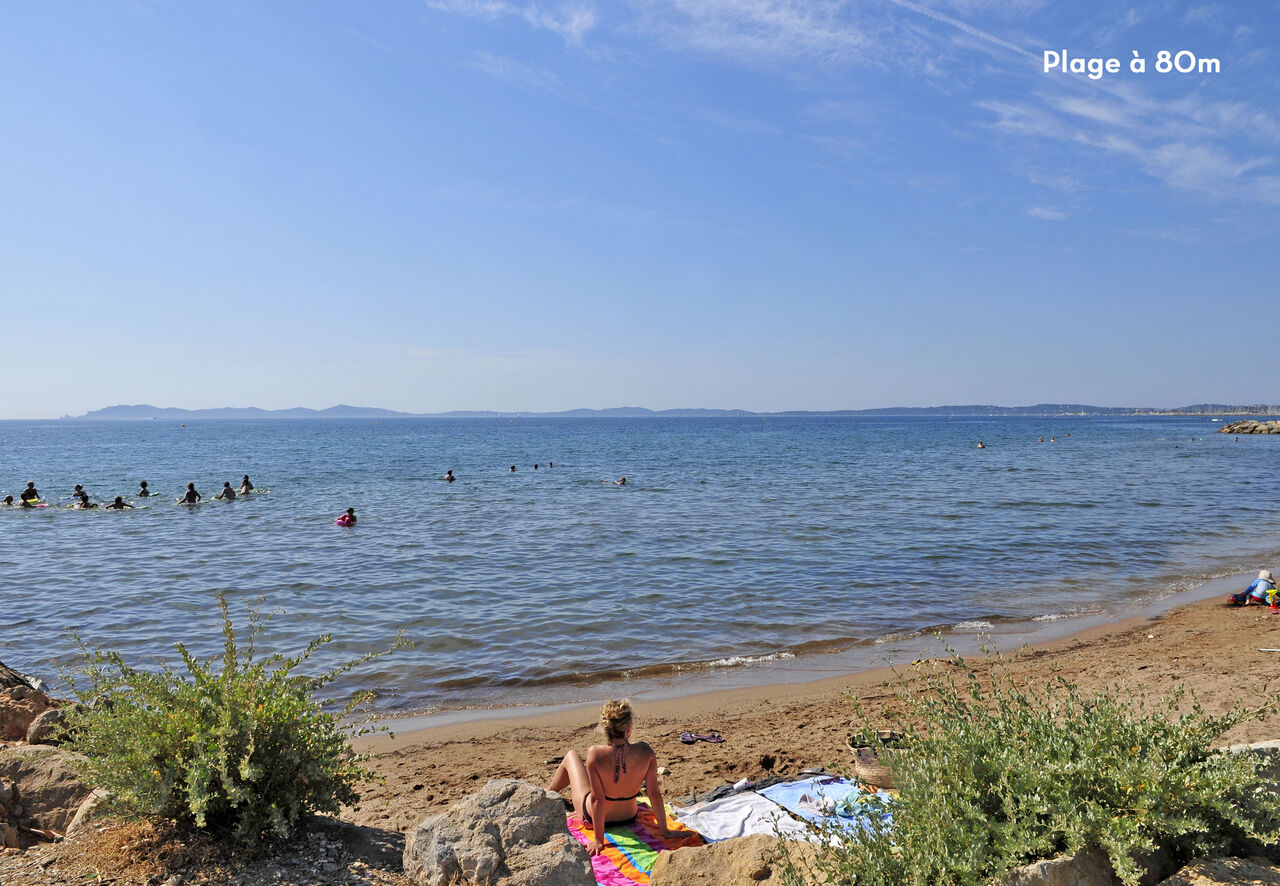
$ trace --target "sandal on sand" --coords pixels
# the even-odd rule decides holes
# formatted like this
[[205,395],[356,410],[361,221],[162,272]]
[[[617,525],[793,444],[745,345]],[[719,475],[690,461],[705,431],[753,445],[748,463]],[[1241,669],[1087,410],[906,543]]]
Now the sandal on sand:
[[722,736],[713,731],[708,734],[696,734],[686,731],[679,736],[682,743],[691,744],[700,741],[712,743],[719,743],[725,740]]

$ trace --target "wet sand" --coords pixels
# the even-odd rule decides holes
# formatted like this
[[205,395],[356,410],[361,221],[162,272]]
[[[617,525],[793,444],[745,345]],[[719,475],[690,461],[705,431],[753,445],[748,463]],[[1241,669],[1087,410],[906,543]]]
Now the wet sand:
[[[851,759],[845,740],[858,725],[848,696],[857,695],[874,719],[893,703],[894,670],[883,668],[813,682],[763,686],[636,702],[635,740],[649,741],[669,772],[662,780],[664,794],[672,800],[741,779],[795,773],[815,765],[848,772]],[[1101,626],[1044,644],[1004,650],[1013,679],[1041,685],[1055,672],[1086,689],[1114,685],[1133,697],[1159,698],[1179,684],[1188,688],[1210,713],[1222,712],[1237,703],[1262,706],[1280,686],[1280,652],[1262,651],[1280,648],[1280,616],[1263,607],[1235,608],[1223,605],[1220,598]],[[371,764],[387,783],[364,787],[361,805],[342,816],[359,823],[403,831],[476,790],[491,778],[512,777],[546,785],[555,769],[554,761],[571,746],[582,752],[597,739],[597,704],[518,715],[504,715],[361,739],[357,749],[375,754]],[[1222,739],[1224,744],[1280,736],[1280,721],[1243,723]],[[682,744],[678,737],[685,730],[701,733],[717,729],[726,739],[722,744]],[[909,678],[913,668],[907,665],[896,670]]]

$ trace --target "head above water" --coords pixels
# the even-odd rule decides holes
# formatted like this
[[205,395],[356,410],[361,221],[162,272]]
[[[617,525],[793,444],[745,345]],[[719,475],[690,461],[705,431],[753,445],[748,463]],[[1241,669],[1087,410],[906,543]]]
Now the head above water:
[[349,507],[346,511],[347,516],[354,516],[355,514],[355,510],[353,507]]
[[194,483],[190,481],[187,485],[187,489],[190,490],[194,490]]
[[600,726],[607,740],[612,740],[626,739],[628,730],[632,724],[632,710],[628,700],[609,700],[602,707],[600,717]]
[[140,481],[140,487],[145,489],[148,485],[147,481],[143,480],[144,481]]

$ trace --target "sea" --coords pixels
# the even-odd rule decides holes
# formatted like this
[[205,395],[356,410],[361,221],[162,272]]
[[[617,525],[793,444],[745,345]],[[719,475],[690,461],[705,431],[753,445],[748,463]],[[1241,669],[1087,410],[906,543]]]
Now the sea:
[[[220,593],[242,632],[252,606],[268,618],[254,644],[257,655],[298,653],[320,634],[333,635],[299,670],[314,674],[403,637],[414,645],[350,671],[331,687],[338,702],[369,689],[376,716],[453,715],[808,679],[916,657],[923,649],[1041,638],[1178,600],[1213,581],[1280,566],[1279,437],[1224,435],[1209,417],[907,417],[505,418],[470,419],[118,421],[0,421],[0,497],[34,481],[50,508],[0,508],[0,661],[59,687],[59,672],[80,662],[76,642],[116,651],[138,667],[180,666],[175,643],[204,658],[222,653]],[[67,509],[74,483],[104,504],[119,494],[143,507],[121,512]],[[247,473],[259,491],[230,503],[207,500]],[[174,503],[190,481],[207,499],[195,508]],[[333,519],[352,506],[358,525],[342,528]],[[132,499],[142,479],[158,495]]]

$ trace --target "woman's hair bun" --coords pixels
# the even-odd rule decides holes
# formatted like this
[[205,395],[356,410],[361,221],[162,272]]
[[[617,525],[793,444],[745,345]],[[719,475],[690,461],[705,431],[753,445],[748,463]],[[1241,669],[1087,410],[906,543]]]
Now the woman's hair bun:
[[600,717],[600,723],[606,737],[610,739],[616,739],[625,737],[626,730],[632,723],[632,710],[628,700],[610,700],[603,705]]

